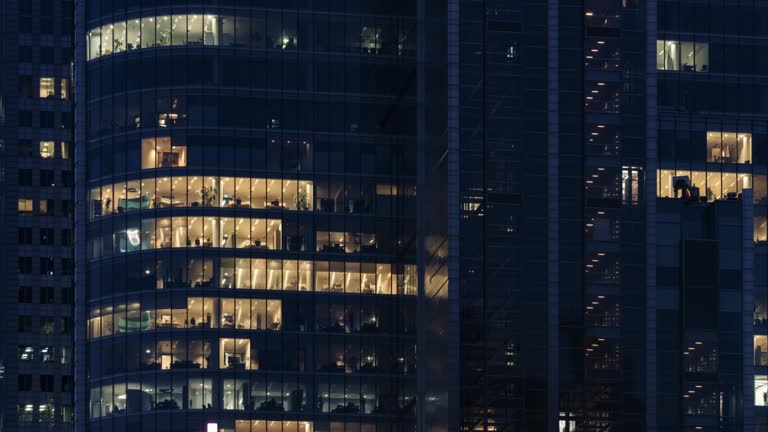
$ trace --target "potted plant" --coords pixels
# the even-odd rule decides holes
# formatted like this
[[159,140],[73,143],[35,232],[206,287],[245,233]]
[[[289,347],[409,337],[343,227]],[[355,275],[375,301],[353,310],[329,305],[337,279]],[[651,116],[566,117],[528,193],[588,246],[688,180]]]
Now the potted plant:
[[199,192],[202,207],[212,207],[216,196],[216,190],[213,186],[209,187],[203,186]]

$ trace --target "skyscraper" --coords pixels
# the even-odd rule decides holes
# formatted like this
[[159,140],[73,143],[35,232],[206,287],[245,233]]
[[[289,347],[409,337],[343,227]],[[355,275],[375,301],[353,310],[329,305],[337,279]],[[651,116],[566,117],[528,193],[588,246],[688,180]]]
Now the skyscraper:
[[667,430],[765,430],[765,318],[765,185],[763,67],[756,60],[766,45],[765,4],[759,3],[672,1],[590,0],[534,2],[457,2],[459,89],[457,115],[461,214],[458,220],[458,277],[453,294],[459,313],[459,397],[452,406],[461,410],[460,430],[638,431]]
[[207,425],[229,431],[411,430],[415,427],[416,379],[416,161],[411,155],[415,145],[415,5],[411,2],[374,1],[348,4],[332,1],[223,1],[216,7],[201,2],[109,2],[96,0],[83,3],[79,13],[78,88],[78,160],[84,164],[78,174],[79,220],[78,312],[87,328],[78,357],[78,429],[166,431],[203,430]]
[[768,7],[759,2],[660,0],[434,1],[220,0],[216,3],[88,0],[78,5],[76,37],[77,357],[76,430],[264,431],[767,431],[768,390],[767,161],[762,53],[768,44]]
[[72,369],[73,337],[72,302],[73,239],[72,222],[73,211],[72,90],[71,86],[73,14],[73,2],[44,0],[34,2],[10,0],[0,4],[0,225],[0,272],[3,276],[0,299],[0,431],[35,430],[72,430],[72,393],[74,384]]

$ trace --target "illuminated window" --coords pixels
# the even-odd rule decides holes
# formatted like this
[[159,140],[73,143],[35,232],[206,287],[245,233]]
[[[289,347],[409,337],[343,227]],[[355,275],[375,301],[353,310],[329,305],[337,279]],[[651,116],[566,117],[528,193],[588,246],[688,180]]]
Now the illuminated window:
[[41,158],[53,158],[55,154],[55,145],[53,141],[41,141],[39,145],[39,153]]
[[[275,431],[298,432],[313,432],[313,423],[301,421],[282,421],[246,420],[236,420],[235,425],[235,432],[271,432]],[[262,389],[257,387],[251,388],[251,398],[254,402],[256,409],[261,408],[263,403],[271,403],[270,398],[267,398],[266,388]],[[287,402],[285,408],[289,411],[293,411],[289,408],[291,402]],[[343,429],[343,423],[334,423],[334,425],[338,424],[342,425],[341,429],[333,428],[334,431]],[[365,431],[373,430],[373,428],[367,428],[364,426],[362,430]],[[297,393],[292,392],[288,397],[293,397]],[[270,405],[264,405],[265,409]]]
[[768,218],[765,216],[756,216],[754,219],[754,242],[763,242],[768,241]]
[[35,355],[34,348],[31,346],[19,346],[18,349],[18,356],[19,360],[24,361],[29,361],[34,360],[34,353]]
[[134,19],[127,22],[126,49],[128,51],[140,48],[141,39],[140,34],[141,36],[140,27],[141,27],[139,19]]
[[623,167],[622,172],[622,201],[626,203],[639,203],[639,195],[640,173],[637,168]]
[[62,78],[61,81],[61,98],[65,100],[69,99],[69,80],[66,78]]
[[39,211],[40,215],[45,215],[52,214],[53,210],[53,200],[40,200],[39,205]]
[[169,46],[171,43],[171,16],[160,16],[156,18],[156,46]]
[[166,168],[183,167],[187,166],[187,147],[183,146],[173,145],[170,137],[163,137],[161,138],[147,138],[142,140],[142,169]]
[[18,420],[24,422],[29,422],[33,421],[34,411],[34,404],[18,404]]
[[754,335],[754,365],[759,366],[768,366],[768,336],[764,335]]
[[41,404],[38,406],[39,420],[41,422],[50,422],[54,421],[54,408],[52,403],[48,403],[46,404]]
[[100,50],[101,40],[101,28],[97,28],[90,31],[87,36],[87,56],[88,60],[92,60],[98,58],[101,54]]
[[146,17],[141,19],[141,27],[140,34],[141,40],[140,44],[141,48],[147,48],[154,47],[156,42],[156,32],[155,17]]
[[189,391],[189,409],[203,409],[211,406],[212,402],[212,390],[213,382],[211,378],[190,378],[188,387]]
[[69,159],[70,157],[70,143],[68,142],[62,142],[60,143],[61,157],[63,159]]
[[18,202],[18,210],[19,214],[24,215],[31,215],[33,211],[33,200],[29,199],[19,199]]
[[684,190],[679,186],[684,185],[690,199],[710,202],[721,199],[737,199],[743,189],[752,187],[752,175],[743,173],[712,171],[690,171],[658,170],[658,197],[677,198],[685,198]]
[[55,96],[54,79],[51,77],[41,77],[39,81],[40,84],[39,97],[44,98]]
[[125,51],[126,49],[127,27],[125,22],[119,22],[111,26],[113,31],[113,42],[114,52],[116,53]]
[[219,367],[222,369],[251,369],[251,343],[250,339],[240,339],[224,338],[220,340],[220,359]]
[[746,133],[722,132],[707,132],[707,162],[734,163],[751,163],[752,157],[752,134]]
[[680,41],[676,40],[657,40],[656,51],[657,49],[657,70],[695,72],[709,72],[709,44],[704,42]]
[[754,395],[755,406],[768,406],[768,376],[764,375],[755,375],[754,385],[755,397]]

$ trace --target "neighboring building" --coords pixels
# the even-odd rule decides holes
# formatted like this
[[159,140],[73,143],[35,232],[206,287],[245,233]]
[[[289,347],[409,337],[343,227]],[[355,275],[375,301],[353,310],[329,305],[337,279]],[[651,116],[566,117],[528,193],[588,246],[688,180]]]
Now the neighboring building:
[[69,431],[73,425],[73,295],[73,149],[72,120],[73,110],[71,82],[73,43],[73,1],[37,1],[7,0],[0,5],[0,225],[0,272],[3,276],[0,299],[0,431]]
[[446,1],[220,0],[216,3],[87,0],[76,9],[77,169],[77,350],[76,429],[80,431],[142,430],[263,432],[498,431],[768,431],[768,132],[762,54],[768,47],[768,4],[713,0]]
[[453,18],[459,27],[458,45],[460,86],[458,116],[461,215],[453,235],[458,238],[458,281],[450,279],[459,314],[460,344],[450,347],[459,357],[460,399],[451,406],[461,410],[461,430],[636,431],[765,431],[768,400],[766,240],[767,167],[764,51],[768,48],[768,3],[719,1],[553,0],[546,2],[453,2],[460,10]]
[[207,2],[130,1],[113,7],[111,1],[82,1],[78,19],[77,90],[80,97],[78,107],[78,200],[78,313],[82,321],[76,398],[78,430],[202,431],[210,423],[225,431],[407,431],[416,428],[416,159],[410,155],[416,144],[416,8],[412,1],[319,2],[221,1],[215,9]]
[[[765,356],[768,295],[766,234],[768,153],[768,105],[765,100],[767,67],[761,59],[768,48],[768,5],[764,2],[747,3],[722,1],[706,3],[687,0],[659,0],[657,10],[656,61],[658,89],[657,188],[658,203],[656,234],[657,415],[660,423],[679,430],[732,431],[768,431],[768,382]],[[681,190],[675,188],[688,184],[701,203],[680,203]]]

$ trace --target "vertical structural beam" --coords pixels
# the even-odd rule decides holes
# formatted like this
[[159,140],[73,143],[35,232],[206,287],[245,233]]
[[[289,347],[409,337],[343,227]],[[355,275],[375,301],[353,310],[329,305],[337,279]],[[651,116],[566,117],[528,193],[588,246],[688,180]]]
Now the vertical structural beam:
[[87,362],[86,291],[87,241],[86,237],[87,209],[88,204],[84,192],[87,188],[86,151],[87,144],[86,135],[86,108],[83,102],[86,98],[85,37],[80,30],[85,27],[85,0],[75,0],[75,16],[74,91],[75,105],[74,128],[75,202],[75,230],[74,315],[75,330],[74,339],[75,346],[74,355],[74,373],[75,377],[74,412],[75,432],[85,432],[87,428],[89,406],[87,388],[88,378],[86,360]]
[[743,428],[743,432],[753,432],[755,428],[754,409],[754,367],[753,342],[754,326],[754,298],[753,294],[754,282],[754,207],[753,189],[743,189],[742,194],[742,301],[742,309],[743,328],[742,333],[743,351]]
[[646,396],[645,407],[645,430],[649,432],[657,432],[656,369],[657,356],[656,323],[656,205],[657,137],[657,88],[656,55],[657,25],[657,7],[656,0],[647,0],[646,5],[646,51],[646,74],[645,78],[646,92],[645,96],[646,114],[646,141],[644,179],[645,190],[644,197],[645,213],[646,299],[646,361],[645,392]]
[[[416,426],[416,431],[427,431],[426,410],[425,402],[426,394],[426,375],[428,371],[426,365],[427,356],[426,347],[426,329],[427,319],[425,275],[427,252],[425,246],[425,235],[426,205],[427,201],[426,197],[420,197],[417,206],[417,284],[418,288],[417,309],[417,337],[416,354],[418,364],[416,382],[417,393]],[[425,12],[427,0],[417,0],[416,4],[417,34],[417,69],[416,84],[417,106],[417,197],[428,191],[427,180],[429,165],[426,156],[427,134],[425,120],[426,101],[425,78],[427,64],[426,53],[426,36],[427,32]]]
[[460,244],[459,240],[461,199],[460,184],[460,50],[459,42],[460,36],[460,0],[448,0],[447,9],[447,115],[447,204],[448,222],[447,226],[448,250],[448,338],[448,347],[447,360],[449,373],[448,394],[449,430],[459,431],[462,426],[461,393],[461,381],[459,368],[460,348],[460,317],[459,303],[460,291]]
[[559,0],[548,0],[548,80],[547,103],[548,109],[547,152],[548,156],[547,211],[547,266],[548,276],[547,281],[548,315],[547,340],[547,367],[548,371],[547,396],[547,406],[548,432],[558,432],[559,408],[559,263],[559,186],[559,22]]

